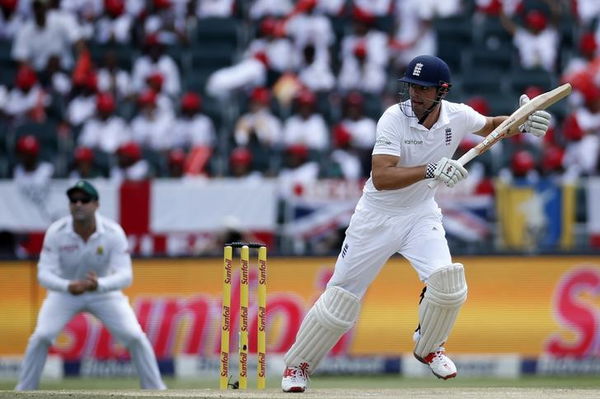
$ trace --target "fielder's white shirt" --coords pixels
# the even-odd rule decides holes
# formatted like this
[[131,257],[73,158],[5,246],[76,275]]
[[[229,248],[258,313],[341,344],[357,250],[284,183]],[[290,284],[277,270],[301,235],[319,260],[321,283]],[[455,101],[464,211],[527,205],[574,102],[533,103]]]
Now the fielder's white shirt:
[[[438,120],[429,130],[419,124],[416,117],[406,117],[398,104],[391,106],[384,112],[377,125],[377,132],[373,155],[385,154],[399,157],[398,166],[403,167],[412,167],[439,161],[443,157],[452,158],[461,140],[466,134],[478,131],[485,126],[486,118],[467,105],[454,103],[442,100],[441,110]],[[384,190],[380,191],[375,188],[371,176],[365,185],[359,205],[369,209],[390,214],[398,214],[420,204],[433,201],[435,191],[427,187],[429,179],[422,180],[407,187],[395,190]]]
[[123,289],[131,284],[132,278],[132,269],[127,240],[124,231],[117,223],[96,214],[96,230],[86,242],[73,230],[72,216],[63,217],[52,224],[47,230],[38,266],[38,279],[41,285],[50,291],[67,292],[70,280],[84,279],[89,271],[94,271],[98,277],[98,293]]

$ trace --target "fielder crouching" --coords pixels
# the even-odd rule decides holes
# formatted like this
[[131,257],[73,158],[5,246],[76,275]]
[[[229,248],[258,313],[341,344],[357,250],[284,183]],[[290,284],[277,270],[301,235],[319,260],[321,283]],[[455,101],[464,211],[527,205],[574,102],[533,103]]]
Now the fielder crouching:
[[29,340],[16,389],[20,391],[37,389],[50,345],[71,318],[81,312],[89,312],[98,318],[116,338],[127,347],[139,375],[141,389],[167,389],[161,377],[153,349],[136,318],[127,298],[120,290],[132,283],[132,269],[127,240],[123,229],[116,223],[96,213],[98,206],[98,192],[88,181],[80,181],[67,190],[71,215],[55,221],[47,230],[38,266],[38,280],[49,292],[41,307],[35,329]]
[[[405,75],[400,79],[402,100],[387,109],[378,122],[376,141],[372,154],[372,170],[349,226],[332,277],[323,293],[307,314],[300,327],[295,342],[285,356],[286,367],[282,381],[283,392],[303,392],[307,389],[310,375],[343,334],[355,324],[360,312],[360,303],[367,289],[388,259],[395,253],[400,253],[408,260],[426,286],[419,304],[419,326],[414,335],[415,342],[414,355],[420,361],[428,365],[437,377],[447,379],[457,376],[457,368],[441,346],[447,341],[460,309],[467,297],[467,286],[463,265],[452,261],[442,222],[442,214],[434,198],[435,191],[427,186],[434,179],[451,187],[467,177],[468,172],[461,164],[451,159],[463,137],[471,132],[484,137],[493,131],[507,116],[486,117],[464,104],[453,103],[444,99],[451,86],[449,67],[442,59],[432,56],[418,56],[409,63]],[[547,132],[551,116],[545,111],[535,111],[522,126],[509,134],[528,133],[541,137]],[[529,101],[526,95],[521,95],[520,106]]]

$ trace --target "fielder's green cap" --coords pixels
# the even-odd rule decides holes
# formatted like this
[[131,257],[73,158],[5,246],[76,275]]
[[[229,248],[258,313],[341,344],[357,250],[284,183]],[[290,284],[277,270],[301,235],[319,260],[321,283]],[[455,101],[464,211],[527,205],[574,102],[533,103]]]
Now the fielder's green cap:
[[78,181],[71,187],[66,191],[67,196],[69,196],[76,191],[80,191],[90,196],[94,200],[98,200],[99,196],[97,190],[90,182],[83,180]]

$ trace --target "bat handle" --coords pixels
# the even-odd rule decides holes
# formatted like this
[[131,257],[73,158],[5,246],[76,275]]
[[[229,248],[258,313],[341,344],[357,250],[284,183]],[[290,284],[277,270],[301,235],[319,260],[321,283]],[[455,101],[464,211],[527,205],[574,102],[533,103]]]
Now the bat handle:
[[[476,148],[472,148],[464,154],[459,158],[458,157],[457,162],[464,166],[464,165],[470,161],[478,155],[478,152],[474,149]],[[427,184],[428,188],[433,189],[439,184],[439,180],[432,180]]]

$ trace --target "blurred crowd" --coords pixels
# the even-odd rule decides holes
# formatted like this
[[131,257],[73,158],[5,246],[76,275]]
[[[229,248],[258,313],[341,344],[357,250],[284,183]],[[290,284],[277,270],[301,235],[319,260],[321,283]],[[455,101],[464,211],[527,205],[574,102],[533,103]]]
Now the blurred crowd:
[[[284,190],[293,190],[296,184],[323,178],[361,179],[368,176],[377,120],[385,108],[397,102],[397,81],[409,60],[419,54],[437,54],[451,65],[454,79],[449,99],[467,103],[483,114],[507,114],[514,110],[522,91],[533,97],[563,82],[571,82],[576,90],[567,102],[552,109],[555,123],[543,141],[519,135],[496,147],[474,167],[474,174],[486,188],[486,177],[499,175],[504,179],[552,175],[570,179],[597,174],[600,131],[600,2],[596,0],[247,0],[0,0],[0,111],[2,139],[0,177],[38,183],[53,177],[91,178],[104,177],[117,181],[160,177],[183,178],[188,176],[229,177],[258,180],[264,177],[282,177]],[[463,152],[477,143],[476,137],[468,137],[459,148]]]

